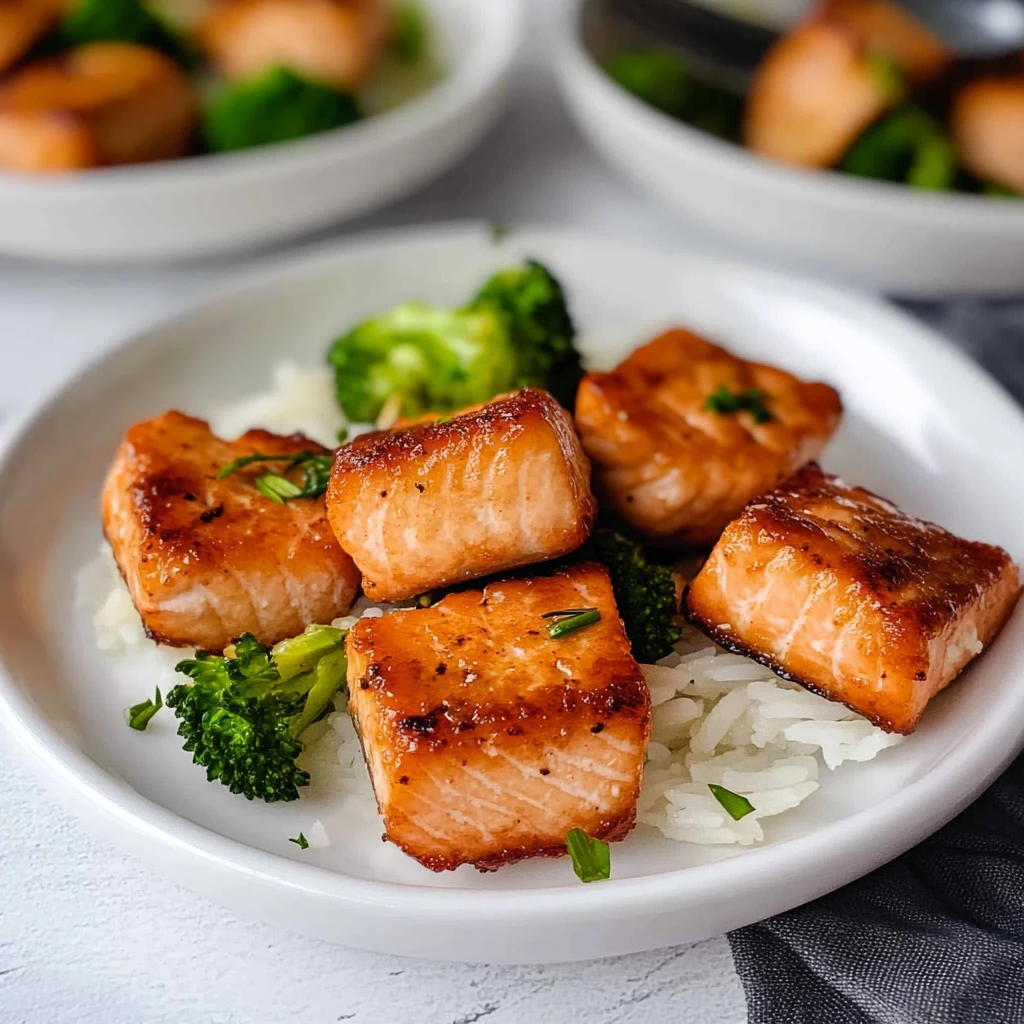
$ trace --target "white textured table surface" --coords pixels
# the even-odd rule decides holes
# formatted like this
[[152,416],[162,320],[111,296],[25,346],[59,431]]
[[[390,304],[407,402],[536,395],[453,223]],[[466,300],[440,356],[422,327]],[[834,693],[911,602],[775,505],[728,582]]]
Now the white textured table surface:
[[[740,1024],[745,1018],[742,993],[725,940],[597,963],[540,967],[478,967],[403,960],[337,948],[243,920],[154,876],[112,848],[93,841],[77,822],[60,810],[0,736],[0,1023],[255,1024],[342,1021],[409,1024],[559,1024],[571,1020],[597,1024],[623,1024],[665,1019],[677,1024]],[[482,217],[510,222],[552,221],[659,245],[700,242],[596,161],[562,114],[540,54],[526,54],[510,106],[501,124],[463,166],[416,196],[349,229],[464,217]],[[0,414],[34,401],[119,336],[163,314],[239,268],[237,264],[162,270],[84,271],[33,267],[0,260],[0,350],[5,361],[0,383]],[[543,29],[537,0],[535,23],[528,37],[534,49]]]

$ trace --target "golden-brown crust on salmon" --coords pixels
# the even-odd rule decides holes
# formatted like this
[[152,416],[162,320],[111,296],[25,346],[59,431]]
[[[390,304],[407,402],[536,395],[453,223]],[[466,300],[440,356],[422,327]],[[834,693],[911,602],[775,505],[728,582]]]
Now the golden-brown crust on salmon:
[[201,45],[228,78],[254,76],[272,67],[284,65],[305,76],[347,90],[357,87],[372,69],[389,37],[391,25],[388,6],[380,0],[218,0],[200,28]]
[[[623,839],[633,826],[650,720],[650,700],[643,674],[631,655],[605,569],[586,563],[548,577],[511,580],[453,594],[431,607],[360,620],[348,634],[350,711],[356,721],[389,839],[433,871],[449,870],[467,862],[489,870],[526,857],[565,855],[565,834],[575,826],[604,841]],[[597,607],[603,616],[598,623],[556,641],[547,636],[545,612],[574,607]]]
[[[651,541],[694,547],[711,544],[751,498],[819,454],[839,423],[842,409],[838,394],[826,384],[804,382],[779,368],[745,361],[688,331],[674,328],[637,350],[611,373],[587,373],[579,388],[575,416],[582,443],[594,466],[595,489],[625,521]],[[759,424],[748,410],[725,416],[706,407],[709,397],[723,385],[734,395],[754,387],[761,392],[772,421]]]
[[170,59],[150,48],[124,43],[95,43],[25,66],[0,84],[0,169],[28,172],[59,172],[104,165],[126,164],[169,159],[186,154],[197,120],[197,102],[193,88],[184,73]]
[[1017,601],[1021,585],[1017,568],[1003,549],[960,539],[937,526],[906,516],[890,503],[864,489],[846,484],[811,464],[754,502],[729,526],[686,594],[687,613],[708,635],[727,648],[754,658],[783,676],[852,708],[888,732],[910,733],[927,704],[998,633]]
[[566,412],[547,392],[525,389],[443,421],[361,436],[338,450],[327,498],[328,513],[336,536],[363,572],[365,593],[374,600],[400,600],[440,587],[565,555],[579,547],[590,533],[597,510],[589,485],[590,467]]
[[281,506],[262,495],[252,483],[257,475],[284,467],[259,463],[217,480],[219,470],[241,456],[256,453],[291,455],[301,451],[327,452],[300,434],[286,437],[254,429],[233,442],[215,438],[204,421],[171,411],[128,429],[105,485],[102,502],[103,529],[149,636],[162,643],[219,650],[247,631],[267,645],[300,632],[308,623],[326,622],[347,612],[359,588],[359,572],[334,539],[327,520],[323,497],[293,500]]
[[950,122],[952,136],[961,162],[974,175],[984,181],[991,181],[1024,193],[1024,75],[1008,77],[983,77],[969,83],[958,93],[952,108]]

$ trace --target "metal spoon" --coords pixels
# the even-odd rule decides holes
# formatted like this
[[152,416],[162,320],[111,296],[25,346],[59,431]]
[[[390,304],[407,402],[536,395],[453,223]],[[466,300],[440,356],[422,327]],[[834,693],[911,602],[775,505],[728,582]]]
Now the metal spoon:
[[953,54],[964,57],[998,57],[1024,48],[1024,2],[1020,0],[900,0],[901,5],[934,33]]
[[584,22],[592,24],[602,21],[615,23],[617,33],[647,39],[650,43],[677,48],[689,58],[695,71],[715,83],[741,92],[747,87],[754,70],[777,38],[777,34],[768,28],[736,19],[686,0],[590,0],[585,6]]
[[[717,77],[735,86],[747,79],[778,36],[772,29],[730,16],[690,0],[606,0],[606,9],[621,21],[629,22],[665,43],[677,46],[718,73]],[[1024,0],[896,0],[941,40],[951,52],[960,57],[998,57],[1024,48]]]

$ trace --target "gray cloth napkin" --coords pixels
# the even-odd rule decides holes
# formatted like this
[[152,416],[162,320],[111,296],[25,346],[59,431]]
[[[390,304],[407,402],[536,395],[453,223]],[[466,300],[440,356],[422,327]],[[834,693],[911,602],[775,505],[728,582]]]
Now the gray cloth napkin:
[[[745,990],[750,1024],[1024,1024],[1024,755],[976,803],[938,833],[891,864],[811,904],[729,935],[736,966]],[[943,304],[904,304],[904,308],[953,339],[1024,404],[1024,301],[988,303],[966,300]]]

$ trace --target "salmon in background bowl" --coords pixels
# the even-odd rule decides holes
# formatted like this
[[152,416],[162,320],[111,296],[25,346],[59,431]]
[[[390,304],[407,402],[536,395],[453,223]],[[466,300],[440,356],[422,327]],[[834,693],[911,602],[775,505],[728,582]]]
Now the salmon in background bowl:
[[[869,111],[864,103],[849,125],[850,137],[824,141],[820,152],[795,152],[781,132],[762,131],[756,154],[736,141],[766,123],[752,104],[736,94],[732,108],[710,110],[730,121],[731,130],[720,133],[721,123],[694,126],[699,117],[672,116],[639,98],[606,71],[610,59],[627,50],[659,49],[658,39],[638,34],[611,17],[604,0],[582,0],[567,6],[558,24],[554,61],[569,112],[592,144],[610,163],[681,214],[744,246],[746,251],[784,260],[813,272],[907,296],[925,297],[949,294],[1012,294],[1024,287],[1024,204],[1010,194],[1013,182],[984,181],[984,168],[965,159],[962,149],[947,165],[950,181],[920,180],[918,187],[831,169],[853,157],[853,142],[865,140],[871,129],[886,127],[890,118],[903,115],[935,88],[954,91],[961,68],[924,86],[904,71],[904,97]],[[881,86],[894,65],[862,41],[858,50]],[[825,114],[824,123],[838,130],[842,117]],[[855,8],[858,3],[835,0],[825,8]],[[943,145],[929,145],[930,171]],[[999,74],[1020,77],[1017,64]],[[928,142],[945,143],[945,139],[930,132]],[[770,60],[755,74],[755,87]],[[815,90],[801,90],[799,96],[816,95]]]
[[[415,189],[459,160],[481,136],[500,110],[521,37],[519,0],[419,0],[416,8],[389,1],[381,39],[345,50],[347,23],[335,15],[381,5],[369,0],[311,0],[300,5],[311,17],[280,24],[281,0],[220,0],[182,41],[162,27],[147,36],[146,28],[113,41],[103,21],[65,29],[69,14],[7,57],[0,53],[0,201],[0,255],[86,263],[177,260],[233,253],[278,242],[370,211]],[[335,48],[324,46],[323,12],[337,31]],[[67,10],[88,9],[88,0],[78,0]],[[3,132],[5,106],[11,131]]]

